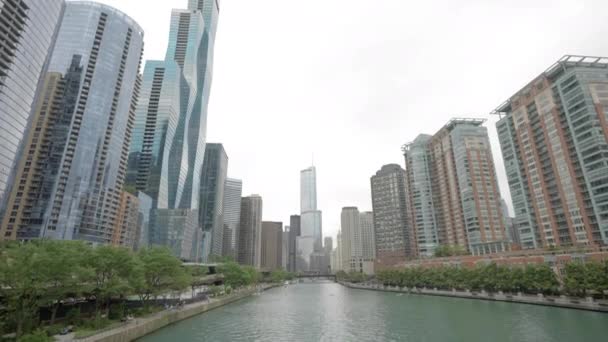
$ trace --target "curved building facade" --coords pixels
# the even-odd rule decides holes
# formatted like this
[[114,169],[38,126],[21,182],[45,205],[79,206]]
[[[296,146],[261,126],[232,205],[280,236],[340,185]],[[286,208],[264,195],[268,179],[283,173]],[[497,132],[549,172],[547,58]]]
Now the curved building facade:
[[[0,36],[0,219],[3,216],[16,175],[18,168],[19,157],[24,147],[24,143],[35,109],[36,95],[43,82],[49,54],[52,49],[59,22],[64,9],[64,0],[18,0],[14,1],[0,0]],[[10,231],[3,231],[0,239],[13,237],[15,233],[14,224]]]
[[131,18],[111,7],[87,1],[67,2],[49,65],[46,87],[41,93],[38,120],[34,124],[44,132],[44,137],[37,137],[38,131],[31,137],[28,154],[33,159],[24,165],[21,181],[25,188],[16,195],[29,198],[26,205],[21,205],[20,230],[23,234],[20,238],[82,239],[95,243],[111,243],[119,218],[119,209],[126,173],[127,160],[139,87],[139,68],[143,47],[143,30]]

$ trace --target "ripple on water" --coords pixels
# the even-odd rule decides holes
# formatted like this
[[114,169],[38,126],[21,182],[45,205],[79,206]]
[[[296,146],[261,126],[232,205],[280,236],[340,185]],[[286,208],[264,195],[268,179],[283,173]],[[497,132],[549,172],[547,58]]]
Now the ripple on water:
[[249,298],[165,328],[140,340],[145,342],[218,341],[303,341],[396,341],[429,342],[442,341],[541,342],[603,341],[608,334],[608,315],[604,314],[527,305],[413,295],[399,296],[389,293],[348,289],[332,283],[312,283],[274,289],[259,296]]

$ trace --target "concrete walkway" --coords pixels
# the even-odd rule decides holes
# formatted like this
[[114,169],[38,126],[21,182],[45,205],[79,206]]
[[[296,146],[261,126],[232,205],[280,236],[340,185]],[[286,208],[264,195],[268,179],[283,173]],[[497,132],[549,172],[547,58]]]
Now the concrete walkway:
[[109,342],[126,342],[135,340],[149,334],[166,326],[234,302],[248,297],[258,292],[268,290],[276,285],[261,285],[261,286],[234,291],[232,294],[219,298],[214,298],[204,301],[190,304],[178,309],[176,308],[163,311],[145,318],[137,318],[119,327],[108,330],[83,339],[75,339],[74,333],[67,335],[55,337],[56,341]]
[[564,296],[554,297],[540,295],[529,295],[520,293],[512,294],[500,292],[494,293],[490,293],[483,291],[479,292],[463,291],[449,291],[434,289],[420,289],[416,288],[412,289],[393,287],[378,285],[356,284],[340,282],[344,286],[355,289],[402,293],[460,298],[517,303],[557,307],[599,312],[608,313],[608,301],[602,300],[595,300],[592,298],[576,298]]

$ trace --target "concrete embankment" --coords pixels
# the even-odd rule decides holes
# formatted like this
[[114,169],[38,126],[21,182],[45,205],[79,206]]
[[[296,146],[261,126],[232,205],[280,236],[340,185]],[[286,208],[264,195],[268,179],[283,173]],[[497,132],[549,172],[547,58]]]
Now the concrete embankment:
[[227,296],[202,303],[195,303],[188,305],[181,309],[170,310],[161,312],[153,316],[145,318],[139,318],[119,328],[103,332],[84,339],[80,339],[75,341],[92,342],[126,342],[133,341],[154,332],[167,326],[192,317],[243,299],[251,296],[260,290],[267,290],[275,286],[273,285],[266,285],[258,289],[245,289]]
[[564,296],[555,297],[539,295],[526,295],[521,293],[511,294],[500,292],[496,293],[463,291],[447,291],[432,289],[401,289],[397,287],[391,287],[379,285],[365,285],[340,282],[344,286],[354,289],[401,293],[449,297],[470,299],[495,301],[557,307],[599,312],[608,313],[608,301],[599,301],[592,298],[576,298]]

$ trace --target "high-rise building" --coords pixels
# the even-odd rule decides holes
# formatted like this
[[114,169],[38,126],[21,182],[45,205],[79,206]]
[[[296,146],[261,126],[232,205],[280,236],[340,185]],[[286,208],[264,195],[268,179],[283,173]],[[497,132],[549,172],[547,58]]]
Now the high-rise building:
[[281,267],[284,271],[288,269],[289,249],[289,244],[290,226],[285,226],[285,228],[282,235],[282,255],[281,253],[282,259]]
[[297,240],[297,253],[299,254],[300,266],[297,266],[298,271],[307,272],[319,272],[318,267],[314,267],[311,258],[314,253],[322,253],[322,213],[317,207],[316,169],[314,166],[301,171],[301,217],[300,234]]
[[241,180],[228,178],[225,182],[224,191],[223,210],[224,238],[223,236],[224,244],[222,254],[223,256],[230,257],[236,260],[237,254],[236,256],[241,210],[241,201],[243,184]]
[[296,272],[297,270],[298,258],[299,256],[297,252],[297,239],[300,235],[300,231],[301,217],[297,215],[292,215],[290,218],[290,227],[289,238],[288,253],[289,253],[287,270],[290,272]]
[[373,235],[375,243],[374,249],[376,257],[374,258],[380,267],[389,267],[402,262],[415,256],[414,237],[407,220],[405,178],[405,172],[398,164],[384,165],[371,179],[371,188],[373,211]]
[[261,268],[261,248],[263,201],[259,195],[250,195],[252,196],[242,198],[241,207],[241,213],[238,237],[238,247],[237,251],[238,257],[238,261],[240,264],[253,266],[257,268]]
[[594,245],[608,245],[608,180],[608,91],[606,72],[608,65],[608,58],[573,56],[565,56],[513,96],[495,111],[502,116],[497,126],[515,211],[515,225],[518,229],[522,247],[528,249],[555,246]]
[[[9,197],[14,184],[19,184],[17,174],[26,165],[18,166],[20,158],[31,143],[31,139],[27,139],[34,116],[39,116],[40,106],[39,98],[43,91],[49,56],[53,46],[64,8],[64,0],[24,0],[18,1],[0,0],[0,31],[2,35],[0,41],[0,223],[7,209],[8,217],[14,211],[15,206],[20,207],[21,204],[12,199],[12,205],[8,205]],[[16,220],[14,216],[7,219],[5,224],[0,225],[0,239],[16,239],[19,226],[9,221]]]
[[224,225],[224,208],[225,184],[227,177],[228,161],[228,157],[222,144],[213,144],[207,143],[206,148],[200,185],[200,209],[199,220],[204,236],[209,236],[210,240],[208,244],[210,248],[203,248],[201,256],[203,262],[208,262],[211,255],[222,256]]
[[362,258],[367,261],[374,261],[376,258],[375,240],[374,227],[374,212],[361,212],[360,215],[361,242],[362,248]]
[[332,253],[332,263],[331,268],[333,273],[336,273],[344,270],[343,265],[343,250],[342,246],[343,244],[342,237],[342,233],[340,230],[337,235],[336,243],[336,247],[334,251]]
[[[215,36],[219,11],[219,1],[209,0],[190,0],[187,10],[172,10],[168,49],[164,61],[148,61],[144,74],[144,85],[142,91],[142,99],[137,107],[134,140],[130,150],[128,180],[130,185],[150,195],[154,199],[153,211],[160,210],[159,214],[152,213],[153,218],[169,219],[167,215],[176,214],[173,230],[189,232],[191,227],[175,227],[177,223],[192,224],[191,216],[196,216],[195,225],[200,226],[201,186],[206,138],[207,110],[211,85]],[[190,259],[201,260],[204,249],[208,256],[212,245],[217,255],[221,252],[223,241],[222,237],[224,229],[220,221],[216,221],[219,229],[208,231],[195,229],[193,233],[184,235],[193,239]],[[150,226],[152,244],[160,244],[154,238],[167,235],[167,226],[152,220]],[[187,214],[182,210],[191,210],[191,214]],[[208,248],[202,249],[205,242]],[[221,205],[215,209],[223,210]]]
[[325,237],[324,240],[323,252],[325,260],[324,261],[324,268],[322,269],[322,273],[331,273],[332,271],[331,263],[332,253],[334,249],[333,244],[333,238],[331,237]]
[[[409,198],[409,213],[414,231],[419,232],[422,227],[417,225],[419,217],[418,209],[429,211],[430,206],[434,215],[434,219],[437,229],[437,240],[440,245],[458,246],[475,255],[503,252],[510,248],[505,230],[505,223],[500,205],[500,194],[487,129],[483,126],[484,120],[466,119],[456,119],[451,121],[429,140],[426,135],[418,138],[413,149],[411,144],[404,147],[408,178],[406,191],[414,196],[420,194],[415,191],[427,191],[431,184],[431,199],[422,209],[415,204],[421,200]],[[427,216],[425,223],[429,223],[432,216]],[[418,239],[419,242],[429,242],[425,239]],[[430,254],[429,249],[424,249],[425,254]],[[416,184],[417,180],[421,181],[421,185]],[[423,196],[428,196],[428,192],[424,192]],[[423,255],[423,249],[418,250]]]
[[355,272],[361,268],[362,258],[361,230],[360,225],[360,213],[357,207],[346,207],[342,209],[341,218],[341,229],[342,265],[342,269],[347,272]]
[[138,103],[133,131],[133,138],[130,148],[127,176],[127,185],[147,194],[153,198],[155,208],[175,208],[177,204],[169,201],[169,193],[177,189],[169,187],[169,157],[174,141],[177,123],[180,113],[180,85],[181,70],[175,61],[147,61],[144,71],[142,86]]
[[[111,243],[126,175],[128,152],[140,83],[139,68],[143,47],[143,31],[137,23],[120,11],[108,6],[90,2],[67,2],[48,69],[50,75],[42,96],[35,126],[40,132],[34,130],[27,152],[29,160],[25,161],[20,178],[20,186],[13,199],[13,207],[21,209],[11,213],[10,223],[19,224],[20,238],[82,239],[94,243]],[[45,124],[44,140],[40,134]],[[26,197],[28,205],[22,204]]]
[[114,225],[114,231],[112,237],[112,245],[117,246],[125,247],[130,249],[134,249],[137,235],[139,219],[139,209],[140,205],[138,197],[125,191],[122,194],[119,206],[116,222]]
[[135,250],[139,250],[148,247],[150,243],[150,230],[151,217],[153,206],[153,198],[142,192],[138,192],[139,207],[138,220],[138,227],[137,229],[134,247]]
[[283,224],[280,222],[262,222],[261,252],[261,269],[267,271],[272,271],[281,269],[282,265],[282,252],[283,230]]
[[436,215],[433,194],[433,180],[431,171],[432,165],[432,155],[429,147],[432,136],[423,134],[417,137],[413,142],[404,146],[405,163],[406,167],[406,181],[405,186],[406,192],[407,214],[406,214],[409,225],[409,229],[412,233],[411,246],[412,250],[410,257],[416,257],[424,258],[433,257],[436,249],[439,245],[439,233],[440,229],[437,225]]
[[151,226],[150,237],[150,241],[152,245],[165,246],[171,250],[175,256],[183,260],[188,261],[195,260],[195,251],[198,246],[196,238],[197,231],[201,231],[198,227],[198,212],[188,209],[157,209],[152,211],[151,219],[155,223]]

